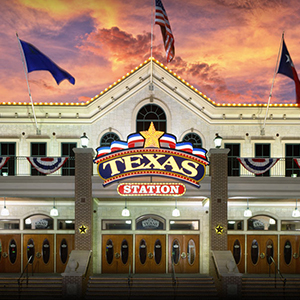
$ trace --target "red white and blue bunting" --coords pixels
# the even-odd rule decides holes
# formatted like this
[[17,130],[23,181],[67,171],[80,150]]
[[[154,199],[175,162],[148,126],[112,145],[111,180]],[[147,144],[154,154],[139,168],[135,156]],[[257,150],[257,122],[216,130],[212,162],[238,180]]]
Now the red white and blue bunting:
[[49,174],[53,173],[62,167],[65,162],[67,161],[68,157],[27,157],[27,159],[34,168],[40,172],[44,174]]
[[300,168],[300,158],[293,158],[298,167]]
[[2,156],[4,157],[0,157],[0,169],[2,169],[2,168],[6,163],[9,159],[11,157],[6,157]]
[[[142,148],[144,145],[144,139],[141,134],[135,133],[128,136],[127,142],[119,141],[113,141],[110,146],[104,146],[106,147],[101,146],[97,148],[97,155],[93,162],[98,163],[98,159],[104,155],[114,152],[132,148]],[[200,148],[194,148],[191,142],[184,142],[176,143],[176,137],[170,134],[164,133],[159,140],[160,146],[161,148],[174,149],[192,154],[200,157],[207,160],[206,156],[207,150]]]
[[238,160],[243,166],[246,169],[250,172],[255,174],[258,175],[262,174],[269,170],[271,168],[278,162],[279,158],[237,158]]

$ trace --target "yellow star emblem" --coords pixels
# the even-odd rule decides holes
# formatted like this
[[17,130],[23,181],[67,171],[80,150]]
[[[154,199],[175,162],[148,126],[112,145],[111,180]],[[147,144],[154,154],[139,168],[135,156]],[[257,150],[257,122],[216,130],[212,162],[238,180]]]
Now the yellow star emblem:
[[85,225],[81,225],[81,227],[79,227],[79,230],[80,234],[85,234],[87,230],[87,227]]
[[148,130],[149,131],[141,131],[140,133],[145,139],[145,141],[144,148],[151,147],[160,148],[159,142],[158,139],[165,133],[161,131],[156,131],[156,130],[152,121],[151,123]]
[[216,233],[219,234],[223,234],[224,228],[222,225],[217,225],[215,228]]

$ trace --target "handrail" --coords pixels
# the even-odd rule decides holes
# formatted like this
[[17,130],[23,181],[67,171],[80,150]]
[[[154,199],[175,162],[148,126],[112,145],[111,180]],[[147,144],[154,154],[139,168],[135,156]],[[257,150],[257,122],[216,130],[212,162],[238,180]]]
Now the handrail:
[[132,260],[132,256],[130,256],[129,263],[129,268],[127,280],[128,288],[128,299],[130,299],[131,292],[132,280],[131,268]]
[[171,255],[171,259],[172,271],[172,285],[175,287],[177,285],[177,281],[175,272],[174,261],[173,255]]
[[[33,256],[32,254],[29,258],[27,263],[21,275],[20,276],[17,281],[18,283],[18,290],[19,294],[20,294],[22,282],[22,278],[26,270],[26,284],[28,287],[28,277],[29,279],[28,271],[28,267],[30,263],[32,258],[33,258]],[[33,274],[33,263],[32,265],[32,276]]]
[[[275,267],[275,289],[276,287],[276,269],[277,271],[277,272],[280,276],[280,278],[283,283],[283,288],[285,291],[286,281],[287,279],[283,276],[276,263],[272,256],[269,256],[268,259],[270,259],[274,265]],[[271,264],[269,264],[269,276],[270,278],[270,274]]]

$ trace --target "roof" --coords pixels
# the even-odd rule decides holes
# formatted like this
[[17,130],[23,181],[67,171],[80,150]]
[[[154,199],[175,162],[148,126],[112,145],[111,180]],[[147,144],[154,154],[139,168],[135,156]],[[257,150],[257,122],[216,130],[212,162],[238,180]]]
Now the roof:
[[[175,73],[166,66],[154,58],[151,57],[132,70],[110,85],[98,94],[89,100],[85,102],[48,102],[33,102],[33,105],[37,106],[68,106],[79,107],[86,106],[100,98],[109,91],[122,82],[126,79],[134,74],[143,67],[148,64],[152,61],[158,66],[165,70],[175,78],[215,107],[267,107],[267,103],[251,103],[247,104],[239,103],[217,103],[204,94],[188,82]],[[9,106],[31,106],[32,104],[29,102],[0,102],[0,105]],[[289,104],[286,103],[282,104],[270,104],[270,107],[298,107],[298,104]]]

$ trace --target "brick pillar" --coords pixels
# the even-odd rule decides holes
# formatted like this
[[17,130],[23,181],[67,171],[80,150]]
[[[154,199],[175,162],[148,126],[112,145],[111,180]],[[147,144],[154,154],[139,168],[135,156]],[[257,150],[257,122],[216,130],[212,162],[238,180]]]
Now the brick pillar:
[[[73,150],[75,154],[75,250],[93,250],[93,222],[92,224],[93,219],[92,184],[93,158],[93,149],[89,148],[74,148]],[[81,226],[86,226],[86,233],[81,233],[79,229]]]
[[[73,150],[75,154],[75,250],[93,250],[93,211],[92,188],[93,155],[94,153],[92,148],[74,148]],[[65,299],[84,299],[88,280],[93,272],[93,260],[91,256],[89,267],[86,276],[80,274],[79,276],[70,273],[63,276],[63,294]]]
[[[211,188],[210,207],[210,246],[209,269],[210,275],[214,278],[215,284],[219,294],[220,299],[241,299],[242,277],[240,273],[236,274],[224,273],[218,274],[216,270],[216,267],[211,254],[211,251],[227,251],[227,222],[228,214],[227,216],[228,188],[228,157],[229,149],[210,149],[209,153],[210,161]],[[222,263],[219,260],[219,271]]]
[[[210,161],[211,186],[210,209],[210,250],[216,250],[220,251],[227,250],[227,211],[228,189],[228,155],[229,149],[210,149],[209,153]],[[222,234],[216,234],[216,228],[218,225],[222,226],[223,230]]]

